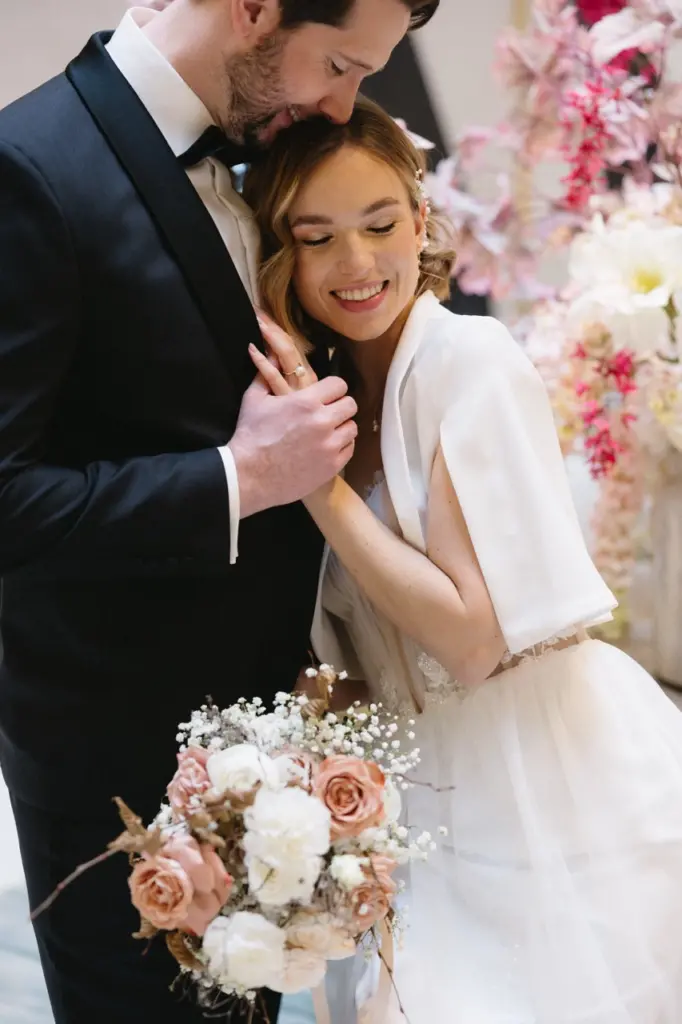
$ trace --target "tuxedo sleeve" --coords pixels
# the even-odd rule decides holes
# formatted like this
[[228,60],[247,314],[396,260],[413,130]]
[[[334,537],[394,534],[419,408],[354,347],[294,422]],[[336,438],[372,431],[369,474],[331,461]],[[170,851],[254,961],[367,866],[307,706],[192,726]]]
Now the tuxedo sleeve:
[[198,561],[219,570],[230,563],[230,508],[224,466],[216,447],[194,452],[97,461],[76,468],[47,460],[47,441],[82,338],[82,297],[76,257],[65,218],[48,182],[30,160],[14,148],[0,143],[0,575],[27,566],[49,567],[51,572],[69,574],[119,572],[134,568],[145,573],[170,573]]

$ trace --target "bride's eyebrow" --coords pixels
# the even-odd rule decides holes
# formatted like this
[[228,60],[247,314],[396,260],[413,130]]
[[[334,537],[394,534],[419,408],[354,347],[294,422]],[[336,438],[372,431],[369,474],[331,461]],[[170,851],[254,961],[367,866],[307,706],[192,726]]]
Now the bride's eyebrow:
[[[291,224],[291,230],[303,226],[327,226],[333,224],[333,220],[325,215],[312,214],[303,214],[296,218]],[[362,217],[368,216],[387,208],[400,205],[399,200],[392,197],[385,197],[372,203],[361,212]]]

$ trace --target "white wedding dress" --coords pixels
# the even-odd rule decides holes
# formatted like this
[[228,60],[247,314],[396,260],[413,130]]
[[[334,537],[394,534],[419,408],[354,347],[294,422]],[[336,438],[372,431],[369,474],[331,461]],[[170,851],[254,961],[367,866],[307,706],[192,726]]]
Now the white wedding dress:
[[[312,640],[320,659],[367,680],[377,698],[414,719],[422,760],[419,770],[420,785],[406,793],[407,824],[433,833],[446,826],[449,835],[427,864],[413,867],[406,894],[408,925],[395,977],[409,1024],[682,1024],[682,716],[645,671],[616,648],[587,637],[590,626],[609,619],[616,602],[590,560],[573,504],[546,390],[535,369],[503,326],[492,318],[455,316],[428,293],[415,302],[389,369],[382,413],[381,452],[384,475],[367,499],[378,517],[413,547],[426,555],[430,474],[437,452],[442,450],[510,656],[504,672],[465,693],[374,608],[332,554],[323,570]],[[332,966],[326,986],[335,1024],[355,1024],[371,980],[360,962]],[[383,1011],[375,1005],[370,1024],[403,1022],[397,1010]]]
[[[406,1017],[396,1007],[368,1014],[372,1024],[608,1024],[682,1024],[682,716],[647,673],[617,649],[570,629],[582,642],[556,650],[549,639],[499,675],[465,694],[458,691],[440,668],[372,607],[358,586],[332,554],[326,568],[320,599],[357,671],[362,671],[376,699],[414,719],[422,760],[418,776],[444,793],[419,785],[406,794],[405,823],[436,834],[440,825],[449,831],[427,864],[412,868],[405,897],[407,920],[403,949],[397,953],[395,979]],[[331,964],[328,992],[333,1024],[353,1024],[371,987],[370,971],[357,964]],[[380,479],[367,499],[375,514],[396,531],[397,525],[386,483]],[[403,695],[421,691],[427,698],[423,715],[403,704]]]

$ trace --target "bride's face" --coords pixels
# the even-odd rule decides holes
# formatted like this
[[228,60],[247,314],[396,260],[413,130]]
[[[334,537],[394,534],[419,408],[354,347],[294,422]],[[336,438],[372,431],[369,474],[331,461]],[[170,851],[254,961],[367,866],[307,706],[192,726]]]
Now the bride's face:
[[424,229],[423,217],[412,208],[404,182],[393,168],[364,150],[347,145],[325,160],[301,187],[289,212],[289,221],[295,242],[295,268],[293,282],[299,302],[309,315],[351,340],[360,341],[376,339],[388,331],[414,298],[419,276],[419,251]]

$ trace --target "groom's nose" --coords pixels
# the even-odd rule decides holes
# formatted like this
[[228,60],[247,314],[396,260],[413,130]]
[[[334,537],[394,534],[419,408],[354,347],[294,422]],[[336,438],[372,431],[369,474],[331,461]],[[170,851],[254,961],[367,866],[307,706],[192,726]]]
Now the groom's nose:
[[319,103],[319,111],[333,123],[344,124],[349,121],[352,114],[358,91],[358,85],[347,80],[341,80],[338,86]]

